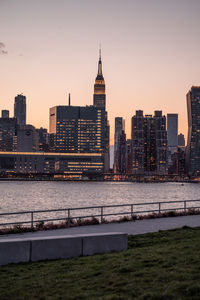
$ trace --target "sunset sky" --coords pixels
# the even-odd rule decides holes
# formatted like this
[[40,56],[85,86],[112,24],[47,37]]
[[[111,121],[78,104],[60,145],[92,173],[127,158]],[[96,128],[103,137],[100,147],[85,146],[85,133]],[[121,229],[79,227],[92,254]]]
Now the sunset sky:
[[13,113],[14,96],[22,92],[27,98],[27,123],[48,128],[49,118],[49,108],[56,105],[66,105],[69,91],[72,105],[91,105],[93,100],[93,87],[97,71],[99,45],[101,42],[102,52],[103,72],[106,84],[107,102],[107,108],[111,129],[111,144],[113,144],[114,126],[114,117],[121,116],[126,119],[126,133],[130,138],[131,124],[131,118],[137,109],[143,109],[145,114],[153,114],[154,110],[162,110],[164,114],[171,113],[179,113],[179,131],[187,135],[187,125],[186,94],[192,85],[200,86],[200,0],[54,0],[0,0],[0,110],[9,108],[11,117]]

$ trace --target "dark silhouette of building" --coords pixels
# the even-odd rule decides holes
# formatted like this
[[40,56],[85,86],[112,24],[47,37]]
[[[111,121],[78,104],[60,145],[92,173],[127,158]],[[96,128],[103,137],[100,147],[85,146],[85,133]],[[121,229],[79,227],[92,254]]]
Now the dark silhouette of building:
[[184,177],[186,172],[185,171],[185,152],[183,148],[179,147],[178,147],[177,151],[174,152],[171,157],[171,164],[168,169],[168,174],[173,175],[175,175],[183,178]]
[[186,153],[186,165],[187,171],[189,176],[200,176],[200,87],[193,86],[186,96],[187,100],[188,123],[188,137]]
[[119,144],[118,161],[118,167],[119,171],[121,174],[125,174],[126,172],[126,135],[123,129],[122,132],[119,137]]
[[14,108],[14,116],[17,120],[17,124],[20,125],[25,125],[26,123],[26,97],[24,95],[20,94],[15,97]]
[[49,138],[48,134],[47,129],[40,127],[42,128],[36,129],[37,134],[38,132],[39,144],[39,151],[48,152],[49,150]]
[[115,120],[115,126],[114,143],[114,173],[120,173],[121,171],[121,160],[122,158],[120,157],[121,153],[120,146],[121,148],[120,142],[122,142],[123,138],[122,136],[121,138],[122,133],[122,131],[124,136],[125,126],[125,119],[124,121],[122,117],[116,117]]
[[17,151],[22,152],[30,152],[39,151],[39,136],[34,126],[30,125],[26,124],[28,125],[18,125],[17,130]]
[[168,114],[167,115],[167,130],[168,148],[171,153],[172,153],[176,151],[178,146],[178,114],[172,113]]
[[2,110],[2,118],[9,118],[9,110]]
[[128,139],[126,142],[126,173],[130,174],[132,171],[132,153],[131,148],[132,142],[131,144],[131,139]]
[[167,142],[166,121],[166,117],[162,115],[162,111],[155,111],[154,116],[148,115],[143,116],[143,111],[140,110],[136,111],[136,115],[132,117],[132,173],[153,175],[154,174],[166,174],[167,170]]
[[185,138],[183,134],[181,132],[178,136],[178,146],[186,147],[185,146]]
[[17,122],[16,118],[0,118],[0,151],[16,151],[17,143]]

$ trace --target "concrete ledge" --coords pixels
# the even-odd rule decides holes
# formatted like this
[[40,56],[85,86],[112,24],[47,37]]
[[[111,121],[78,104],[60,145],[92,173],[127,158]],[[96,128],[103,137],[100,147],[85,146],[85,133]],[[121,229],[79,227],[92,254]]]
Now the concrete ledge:
[[13,240],[0,241],[0,266],[12,263],[27,262],[30,260],[30,241],[26,240],[22,240],[17,239]]
[[105,234],[85,235],[83,238],[83,256],[86,255],[92,255],[97,254],[108,253],[114,251],[118,251],[127,250],[128,238],[127,234],[119,233],[107,233]]
[[114,251],[118,251],[127,250],[128,238],[127,234],[123,233],[102,233],[98,234],[89,234],[68,236],[48,237],[39,237],[24,239],[20,239],[0,240],[0,266],[11,263],[16,263],[23,262],[59,259],[77,257],[83,255],[91,255],[95,254],[108,253]]
[[58,236],[60,237],[55,237],[39,238],[31,239],[31,261],[48,260],[57,259],[68,258],[77,257],[82,255],[82,238],[80,237],[74,237]]

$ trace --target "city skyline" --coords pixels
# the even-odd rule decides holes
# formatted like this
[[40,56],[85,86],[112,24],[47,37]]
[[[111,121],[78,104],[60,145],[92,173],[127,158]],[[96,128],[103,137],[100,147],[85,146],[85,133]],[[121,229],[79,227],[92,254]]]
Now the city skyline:
[[2,67],[0,78],[2,84],[0,94],[0,109],[10,109],[10,116],[13,116],[13,101],[15,96],[22,92],[27,97],[27,123],[39,127],[49,128],[49,108],[58,105],[66,105],[68,100],[68,93],[71,93],[71,104],[77,106],[92,104],[94,78],[97,73],[98,49],[101,41],[103,70],[106,86],[108,119],[111,126],[110,141],[113,146],[114,132],[114,117],[123,117],[126,121],[126,132],[129,139],[131,131],[131,118],[139,108],[146,114],[153,114],[154,110],[162,110],[164,115],[168,113],[179,113],[179,133],[183,133],[187,138],[187,120],[186,93],[193,85],[199,86],[200,71],[198,60],[200,45],[198,38],[200,29],[198,14],[200,3],[194,0],[189,2],[184,0],[168,1],[117,1],[98,1],[60,1],[59,5],[54,1],[39,1],[29,2],[21,0],[17,4],[10,1],[0,1],[0,31],[1,35],[0,46],[0,60]]

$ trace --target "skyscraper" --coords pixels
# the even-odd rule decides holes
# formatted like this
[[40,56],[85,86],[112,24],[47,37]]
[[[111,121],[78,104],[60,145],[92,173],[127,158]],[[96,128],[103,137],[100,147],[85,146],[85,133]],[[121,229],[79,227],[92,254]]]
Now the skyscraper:
[[[110,165],[109,146],[110,132],[110,128],[109,124],[108,119],[106,108],[106,98],[105,87],[105,83],[102,71],[101,48],[99,51],[98,71],[97,74],[95,81],[94,88],[93,101],[93,105],[98,108],[102,108],[105,112],[105,147],[104,151],[105,163],[106,166]],[[105,169],[108,171],[108,168]]]
[[[122,117],[116,117],[115,120],[115,126],[114,143],[114,173],[121,172],[121,161],[120,152],[121,154],[120,147],[120,138],[122,134],[122,131],[124,134],[125,128],[125,119],[124,121]],[[123,138],[121,138],[121,142],[122,142]]]
[[188,138],[186,154],[186,165],[187,171],[190,176],[199,176],[200,174],[200,87],[195,86],[194,85],[186,95],[187,101],[188,123]]
[[16,151],[17,143],[17,125],[16,118],[0,118],[0,151]]
[[25,125],[26,123],[26,97],[24,95],[20,94],[15,97],[14,108],[14,116],[17,120],[17,124],[20,125]]
[[82,107],[78,106],[58,106],[50,108],[50,134],[55,134],[55,152],[80,153],[105,153],[105,111],[104,109],[91,106]]
[[105,87],[105,83],[102,71],[101,51],[101,49],[100,48],[99,53],[98,70],[97,75],[94,86],[93,104],[96,107],[100,107],[106,109],[106,100]]
[[167,168],[167,139],[166,124],[166,120],[165,116],[162,116],[162,111],[155,111],[154,116],[148,115],[143,116],[143,111],[140,110],[136,111],[136,115],[132,117],[132,172],[139,174],[166,174]]
[[95,83],[94,90],[93,105],[84,107],[78,106],[71,106],[71,102],[69,97],[69,106],[57,106],[50,108],[50,129],[49,131],[51,140],[50,145],[53,151],[67,153],[85,153],[101,154],[104,160],[104,172],[108,171],[110,166],[109,161],[109,125],[107,119],[107,113],[105,109],[105,85],[102,71],[101,54],[99,55],[98,72]]
[[168,114],[167,115],[167,134],[168,144],[168,148],[171,153],[173,153],[177,150],[178,144],[178,114],[172,113]]

